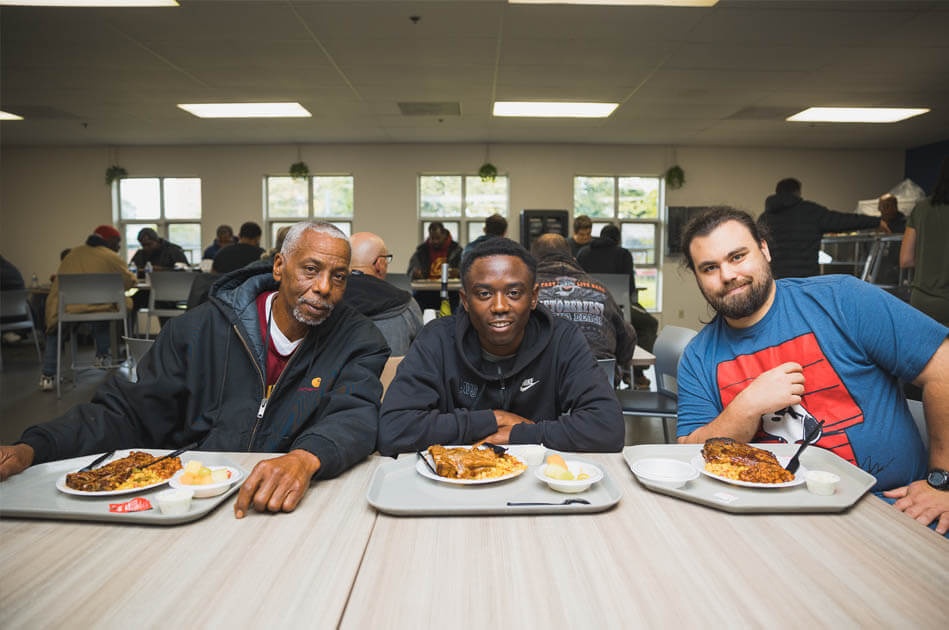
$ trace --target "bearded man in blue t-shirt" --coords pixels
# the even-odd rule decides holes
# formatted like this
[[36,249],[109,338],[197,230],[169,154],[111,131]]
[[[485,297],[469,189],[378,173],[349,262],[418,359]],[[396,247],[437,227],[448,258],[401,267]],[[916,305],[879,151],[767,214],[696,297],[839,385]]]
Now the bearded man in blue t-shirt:
[[[760,441],[798,442],[820,419],[826,422],[814,442],[876,476],[874,489],[895,502],[896,507],[945,535],[949,529],[949,351],[948,328],[882,291],[849,275],[773,280],[769,248],[749,214],[729,208],[715,208],[694,219],[686,226],[681,240],[686,264],[694,273],[700,290],[717,315],[686,348],[678,368],[678,442],[699,444],[712,437],[729,437],[743,442]],[[901,380],[924,388],[924,407],[930,441],[929,459],[902,392]]]

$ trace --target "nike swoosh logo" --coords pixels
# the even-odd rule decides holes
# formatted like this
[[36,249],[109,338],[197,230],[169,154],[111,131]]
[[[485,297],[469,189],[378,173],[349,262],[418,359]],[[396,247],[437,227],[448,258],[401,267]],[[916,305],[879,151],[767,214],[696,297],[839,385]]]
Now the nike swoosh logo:
[[520,387],[520,392],[524,392],[530,389],[541,382],[539,381],[535,381],[531,379],[523,381]]

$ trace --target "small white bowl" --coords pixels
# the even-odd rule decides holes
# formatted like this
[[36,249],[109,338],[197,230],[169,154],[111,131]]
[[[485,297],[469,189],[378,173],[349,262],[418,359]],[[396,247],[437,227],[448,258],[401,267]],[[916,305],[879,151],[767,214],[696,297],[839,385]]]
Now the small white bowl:
[[687,482],[696,479],[700,474],[690,463],[668,458],[644,458],[633,463],[631,467],[632,472],[641,480],[647,480],[659,486],[670,488],[678,488],[684,486]]
[[240,470],[229,466],[209,466],[210,470],[227,469],[232,473],[228,481],[217,483],[200,485],[182,484],[180,478],[184,472],[184,469],[177,471],[168,484],[173,488],[179,488],[193,490],[195,498],[206,498],[216,496],[225,492],[234,483],[240,480],[242,474]]
[[544,459],[548,449],[542,445],[538,444],[526,444],[522,445],[511,445],[510,450],[512,455],[520,459],[529,466],[537,466],[544,463]]
[[190,509],[191,501],[194,495],[194,491],[188,488],[176,488],[162,491],[158,493],[154,497],[162,514],[169,515],[178,515],[187,513]]
[[836,474],[825,471],[817,470],[808,470],[805,477],[806,484],[809,492],[817,495],[828,496],[835,494],[837,486],[840,481],[840,477]]
[[535,468],[535,476],[542,481],[546,482],[551,489],[563,493],[577,493],[582,492],[590,488],[593,483],[600,481],[603,477],[602,471],[596,466],[588,463],[575,460],[567,460],[566,463],[568,469],[575,477],[582,472],[590,476],[581,480],[560,480],[551,478],[546,476],[547,463]]

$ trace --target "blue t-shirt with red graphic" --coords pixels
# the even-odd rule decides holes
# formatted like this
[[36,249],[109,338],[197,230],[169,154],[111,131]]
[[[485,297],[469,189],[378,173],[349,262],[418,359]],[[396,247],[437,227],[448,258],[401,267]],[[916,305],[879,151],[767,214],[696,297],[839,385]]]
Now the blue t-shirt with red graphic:
[[877,477],[875,491],[893,488],[924,478],[928,465],[925,449],[904,398],[900,381],[911,382],[918,376],[948,334],[949,329],[887,293],[850,275],[778,279],[774,304],[762,320],[747,329],[734,329],[719,315],[696,336],[683,353],[678,372],[678,436],[685,436],[714,419],[731,401],[761,373],[791,360],[802,365],[806,388],[800,404],[764,416],[754,442],[799,442],[807,429],[824,419],[825,423],[817,443]]

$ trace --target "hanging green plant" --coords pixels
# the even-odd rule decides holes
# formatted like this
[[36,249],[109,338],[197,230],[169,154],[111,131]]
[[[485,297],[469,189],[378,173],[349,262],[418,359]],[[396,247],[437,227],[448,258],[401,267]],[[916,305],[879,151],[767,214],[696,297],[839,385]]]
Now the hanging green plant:
[[105,171],[105,182],[109,187],[115,181],[128,176],[127,170],[118,165],[112,165]]
[[673,189],[673,190],[681,188],[685,182],[685,177],[683,169],[679,165],[675,165],[666,170],[665,177],[667,187]]
[[290,175],[293,179],[304,179],[308,177],[310,172],[308,167],[306,163],[302,161],[291,164],[289,171]]
[[486,161],[480,168],[478,172],[482,182],[494,182],[498,174],[498,169],[492,164]]

